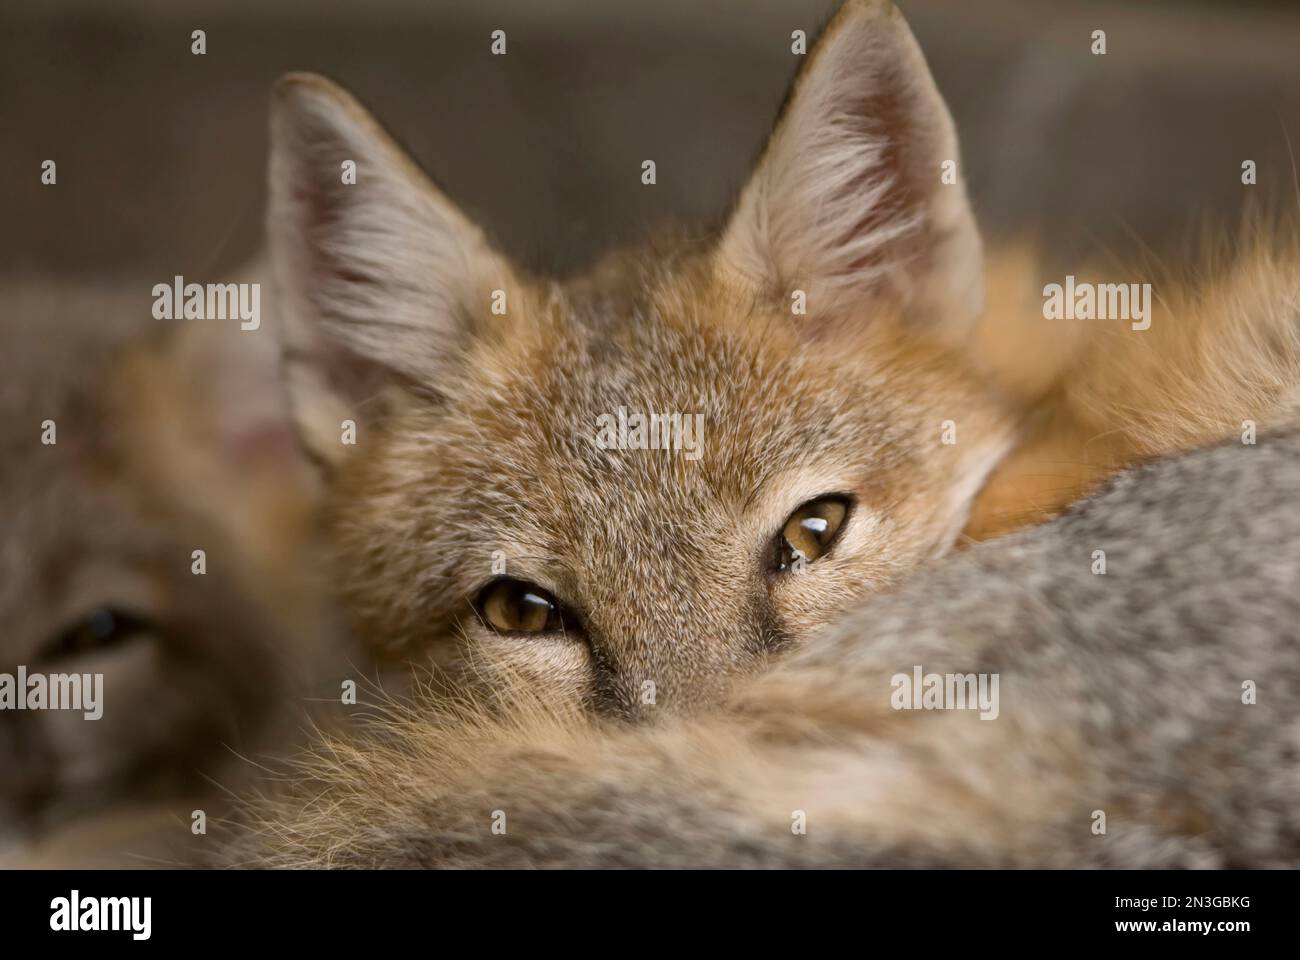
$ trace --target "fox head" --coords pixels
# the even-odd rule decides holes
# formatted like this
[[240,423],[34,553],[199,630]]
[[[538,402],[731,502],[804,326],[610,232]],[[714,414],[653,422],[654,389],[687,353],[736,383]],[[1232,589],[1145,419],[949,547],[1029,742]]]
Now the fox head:
[[272,106],[269,235],[283,325],[285,373],[299,431],[330,477],[329,528],[342,557],[341,589],[364,635],[411,655],[519,676],[603,712],[626,718],[709,703],[772,653],[805,637],[864,591],[887,585],[914,565],[953,547],[972,498],[1010,440],[1003,410],[963,355],[963,338],[981,310],[981,247],[962,183],[952,122],[905,21],[890,4],[852,0],[839,12],[809,57],[750,180],[717,235],[609,258],[589,274],[564,283],[525,278],[423,174],[349,95],[316,75],[289,75],[277,87]]
[[3,290],[6,369],[0,388],[0,495],[7,506],[0,517],[0,672],[15,679],[20,665],[31,675],[103,675],[91,710],[0,710],[0,843],[33,839],[71,817],[193,793],[218,771],[226,782],[249,766],[234,751],[260,749],[283,707],[285,724],[298,728],[312,663],[327,656],[329,631],[301,554],[309,516],[298,508],[313,487],[281,411],[273,349],[262,364],[258,335],[207,325],[169,333],[139,330],[140,296],[110,288],[8,282]]

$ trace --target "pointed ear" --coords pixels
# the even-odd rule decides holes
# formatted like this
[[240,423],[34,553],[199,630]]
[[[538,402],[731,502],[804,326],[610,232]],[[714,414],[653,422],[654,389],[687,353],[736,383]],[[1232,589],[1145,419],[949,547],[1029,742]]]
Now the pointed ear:
[[343,457],[342,420],[353,419],[360,429],[384,415],[387,389],[394,386],[438,394],[472,336],[475,319],[488,312],[493,289],[506,289],[511,274],[505,260],[490,249],[482,232],[454,207],[350,95],[321,76],[291,73],[276,85],[271,112],[268,230],[285,370],[294,417],[309,452],[327,464]]
[[874,0],[847,0],[810,53],[756,170],[741,195],[718,252],[723,275],[775,297],[788,298],[794,288],[806,291],[810,303],[841,310],[869,299],[886,298],[899,305],[909,318],[964,327],[982,309],[981,245],[963,185],[954,126],[907,24],[891,3]]

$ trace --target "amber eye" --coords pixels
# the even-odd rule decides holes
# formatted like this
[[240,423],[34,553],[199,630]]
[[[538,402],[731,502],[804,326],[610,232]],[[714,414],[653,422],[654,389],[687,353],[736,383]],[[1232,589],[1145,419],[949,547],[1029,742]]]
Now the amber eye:
[[481,591],[476,605],[484,621],[493,629],[502,633],[537,633],[561,630],[563,626],[560,607],[551,595],[535,585],[520,580],[502,579],[489,584]]
[[826,554],[841,531],[849,512],[850,502],[848,497],[839,494],[825,496],[805,503],[790,515],[776,539],[775,570],[783,571],[795,565],[798,560],[808,563],[815,561]]

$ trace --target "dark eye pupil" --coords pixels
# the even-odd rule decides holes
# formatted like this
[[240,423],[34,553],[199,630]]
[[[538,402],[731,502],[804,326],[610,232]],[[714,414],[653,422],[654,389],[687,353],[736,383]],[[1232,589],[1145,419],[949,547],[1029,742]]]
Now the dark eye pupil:
[[47,650],[50,656],[66,656],[80,654],[121,642],[146,628],[144,621],[125,612],[108,607],[100,607],[62,631]]
[[118,629],[118,619],[111,610],[101,609],[94,612],[88,620],[86,626],[87,631],[95,640],[102,641],[112,636]]

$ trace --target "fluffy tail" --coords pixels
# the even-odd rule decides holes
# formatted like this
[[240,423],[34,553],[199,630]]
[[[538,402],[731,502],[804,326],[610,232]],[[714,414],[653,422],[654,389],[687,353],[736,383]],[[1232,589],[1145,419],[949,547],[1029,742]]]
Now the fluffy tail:
[[1300,230],[1251,226],[1225,249],[1207,242],[1195,272],[1181,272],[1159,265],[1080,272],[1076,283],[1150,282],[1153,292],[1149,329],[1136,329],[1128,319],[1061,320],[1044,318],[1042,283],[1063,281],[1064,277],[1044,277],[1026,244],[1009,247],[991,260],[990,307],[976,348],[984,365],[1025,410],[1026,430],[1022,444],[996,471],[976,504],[966,533],[977,541],[1050,518],[1119,469],[1152,458],[1201,448],[1233,437],[1249,443],[1252,435],[1300,424]]

